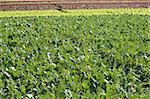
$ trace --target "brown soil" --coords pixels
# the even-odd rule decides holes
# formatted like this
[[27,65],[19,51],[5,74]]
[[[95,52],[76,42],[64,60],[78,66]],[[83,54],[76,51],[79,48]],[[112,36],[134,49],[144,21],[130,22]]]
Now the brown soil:
[[[14,1],[0,2],[0,9],[1,11],[12,10],[38,10],[55,9],[59,10],[66,9],[93,9],[108,8],[106,9],[111,8],[149,8],[150,6],[150,2],[146,0],[141,0],[143,1],[138,0],[132,1],[134,0],[126,0],[129,2],[116,0],[114,3],[114,0],[106,0],[108,1],[104,0],[79,0],[81,1],[77,0],[34,0],[29,2],[29,0],[23,1],[17,1],[19,2]],[[46,1],[45,3],[41,3],[44,1]]]

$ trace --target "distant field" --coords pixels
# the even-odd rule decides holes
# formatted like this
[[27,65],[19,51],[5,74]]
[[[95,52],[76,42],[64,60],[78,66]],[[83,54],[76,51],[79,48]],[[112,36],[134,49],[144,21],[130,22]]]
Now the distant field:
[[147,0],[129,0],[125,1],[119,0],[106,0],[108,1],[104,0],[43,0],[45,1],[41,0],[37,0],[33,1],[1,1],[0,4],[0,10],[2,11],[15,10],[13,11],[18,10],[40,10],[57,9],[104,9],[121,8],[149,8],[150,2]]

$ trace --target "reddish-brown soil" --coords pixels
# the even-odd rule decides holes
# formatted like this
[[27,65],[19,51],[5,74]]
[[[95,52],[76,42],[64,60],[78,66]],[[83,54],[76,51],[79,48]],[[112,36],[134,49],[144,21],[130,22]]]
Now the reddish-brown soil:
[[92,9],[109,8],[149,8],[150,6],[150,1],[146,0],[132,0],[128,1],[130,0],[124,1],[115,0],[117,1],[111,0],[31,0],[33,1],[29,0],[21,0],[17,1],[6,1],[0,2],[0,10],[4,11],[9,10],[38,10],[55,9],[59,10],[64,9]]

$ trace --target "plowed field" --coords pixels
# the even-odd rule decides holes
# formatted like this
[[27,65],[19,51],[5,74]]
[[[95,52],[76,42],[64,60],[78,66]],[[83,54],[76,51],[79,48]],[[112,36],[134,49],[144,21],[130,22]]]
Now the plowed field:
[[55,9],[59,10],[64,9],[92,9],[109,8],[149,8],[150,6],[150,1],[146,0],[128,0],[124,1],[118,0],[31,0],[13,0],[1,0],[0,3],[0,9],[1,11],[8,10],[40,10]]

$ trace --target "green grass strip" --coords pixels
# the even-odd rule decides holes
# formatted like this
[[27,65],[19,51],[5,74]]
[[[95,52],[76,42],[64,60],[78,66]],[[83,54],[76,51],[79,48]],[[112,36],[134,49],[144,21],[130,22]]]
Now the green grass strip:
[[119,9],[89,9],[73,10],[67,10],[60,12],[62,11],[52,10],[36,10],[20,11],[0,11],[0,17],[20,17],[35,16],[75,16],[90,15],[100,15],[109,14],[111,15],[116,14],[114,15],[121,14],[137,14],[150,15],[150,9],[148,8],[135,8],[137,9],[131,8],[133,9],[125,8],[126,9],[121,8]]

